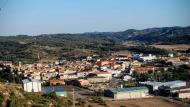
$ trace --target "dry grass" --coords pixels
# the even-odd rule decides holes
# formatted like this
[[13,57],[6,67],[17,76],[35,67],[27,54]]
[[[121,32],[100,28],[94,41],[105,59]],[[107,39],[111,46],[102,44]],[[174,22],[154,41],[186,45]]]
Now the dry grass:
[[114,101],[108,101],[107,103],[109,107],[118,107],[122,106],[131,107],[186,107],[182,105],[181,105],[166,101],[166,100],[158,98],[150,98],[146,99],[136,99],[130,100]]
[[158,48],[170,50],[177,50],[175,51],[179,50],[182,51],[186,50],[190,48],[190,45],[184,44],[178,44],[174,45],[150,45],[155,47]]
[[158,98],[147,98],[145,99],[139,99],[123,100],[119,100],[111,101],[113,100],[106,101],[107,106],[102,106],[95,103],[89,103],[88,101],[85,107],[88,107],[88,105],[92,105],[92,107],[118,107],[122,106],[131,107],[188,107],[183,105],[170,102],[164,99]]
[[131,56],[131,52],[126,50],[122,50],[124,51],[118,51],[112,54],[114,56],[126,56],[130,57]]

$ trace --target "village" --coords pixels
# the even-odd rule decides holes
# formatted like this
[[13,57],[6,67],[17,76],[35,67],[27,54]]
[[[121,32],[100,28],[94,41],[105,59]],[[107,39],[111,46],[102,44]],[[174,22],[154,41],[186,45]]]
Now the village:
[[[61,60],[53,62],[47,63],[23,64],[20,61],[18,66],[13,65],[11,62],[0,62],[11,67],[18,70],[18,74],[22,74],[25,79],[22,80],[23,91],[30,93],[37,92],[48,93],[55,92],[57,96],[64,97],[72,96],[74,99],[79,98],[83,99],[87,97],[87,93],[93,96],[99,96],[105,99],[109,100],[113,99],[116,100],[137,99],[150,98],[155,96],[159,96],[164,97],[170,99],[178,98],[179,99],[190,99],[190,92],[189,77],[187,77],[187,80],[183,80],[168,77],[168,80],[163,80],[168,76],[176,75],[166,75],[166,77],[161,77],[163,76],[161,72],[168,72],[168,70],[173,70],[180,66],[185,66],[189,73],[190,69],[190,57],[178,56],[173,55],[175,54],[168,54],[168,56],[158,56],[150,54],[147,55],[143,54],[132,54],[134,55],[121,56],[117,56],[106,58],[98,58],[94,56],[89,56],[84,59],[80,61],[73,61]],[[64,87],[73,86],[69,91]],[[76,89],[80,88],[83,94]]]

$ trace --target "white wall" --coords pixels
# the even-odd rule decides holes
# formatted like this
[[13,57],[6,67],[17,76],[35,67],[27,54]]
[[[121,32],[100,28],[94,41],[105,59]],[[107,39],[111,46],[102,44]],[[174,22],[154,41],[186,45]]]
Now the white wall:
[[114,94],[114,99],[129,99],[142,98],[147,97],[148,93],[149,92],[143,91],[145,92],[132,92],[120,93]]
[[24,86],[24,91],[29,92],[40,92],[41,90],[41,83],[39,82],[30,82],[26,83],[22,86]]
[[25,83],[26,86],[25,89],[26,92],[32,92],[32,82]]
[[190,93],[179,93],[179,98],[190,98]]

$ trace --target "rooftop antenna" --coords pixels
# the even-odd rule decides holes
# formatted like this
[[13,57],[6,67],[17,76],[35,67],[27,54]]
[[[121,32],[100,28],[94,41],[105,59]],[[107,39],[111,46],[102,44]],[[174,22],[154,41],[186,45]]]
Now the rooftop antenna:
[[110,50],[110,46],[109,49],[109,57],[111,55]]
[[38,51],[38,57],[37,55],[39,61],[40,59],[40,53]]

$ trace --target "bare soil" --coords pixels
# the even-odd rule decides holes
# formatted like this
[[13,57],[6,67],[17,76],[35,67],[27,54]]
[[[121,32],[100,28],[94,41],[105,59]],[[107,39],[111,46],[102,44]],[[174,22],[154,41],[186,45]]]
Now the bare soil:
[[123,100],[117,100],[113,101],[115,100],[106,101],[107,106],[103,106],[93,103],[87,103],[87,105],[92,105],[92,107],[118,107],[122,106],[131,107],[187,107],[187,106],[175,103],[170,102],[164,99],[156,98],[147,98],[145,99],[139,99]]
[[173,50],[178,51],[176,50],[184,51],[190,48],[190,45],[184,44],[178,44],[174,45],[151,45],[157,48],[165,49],[169,50]]
[[111,107],[118,107],[122,106],[131,107],[186,107],[186,106],[170,102],[163,99],[157,98],[149,98],[147,99],[136,99],[130,100],[114,101],[108,102],[108,106]]

